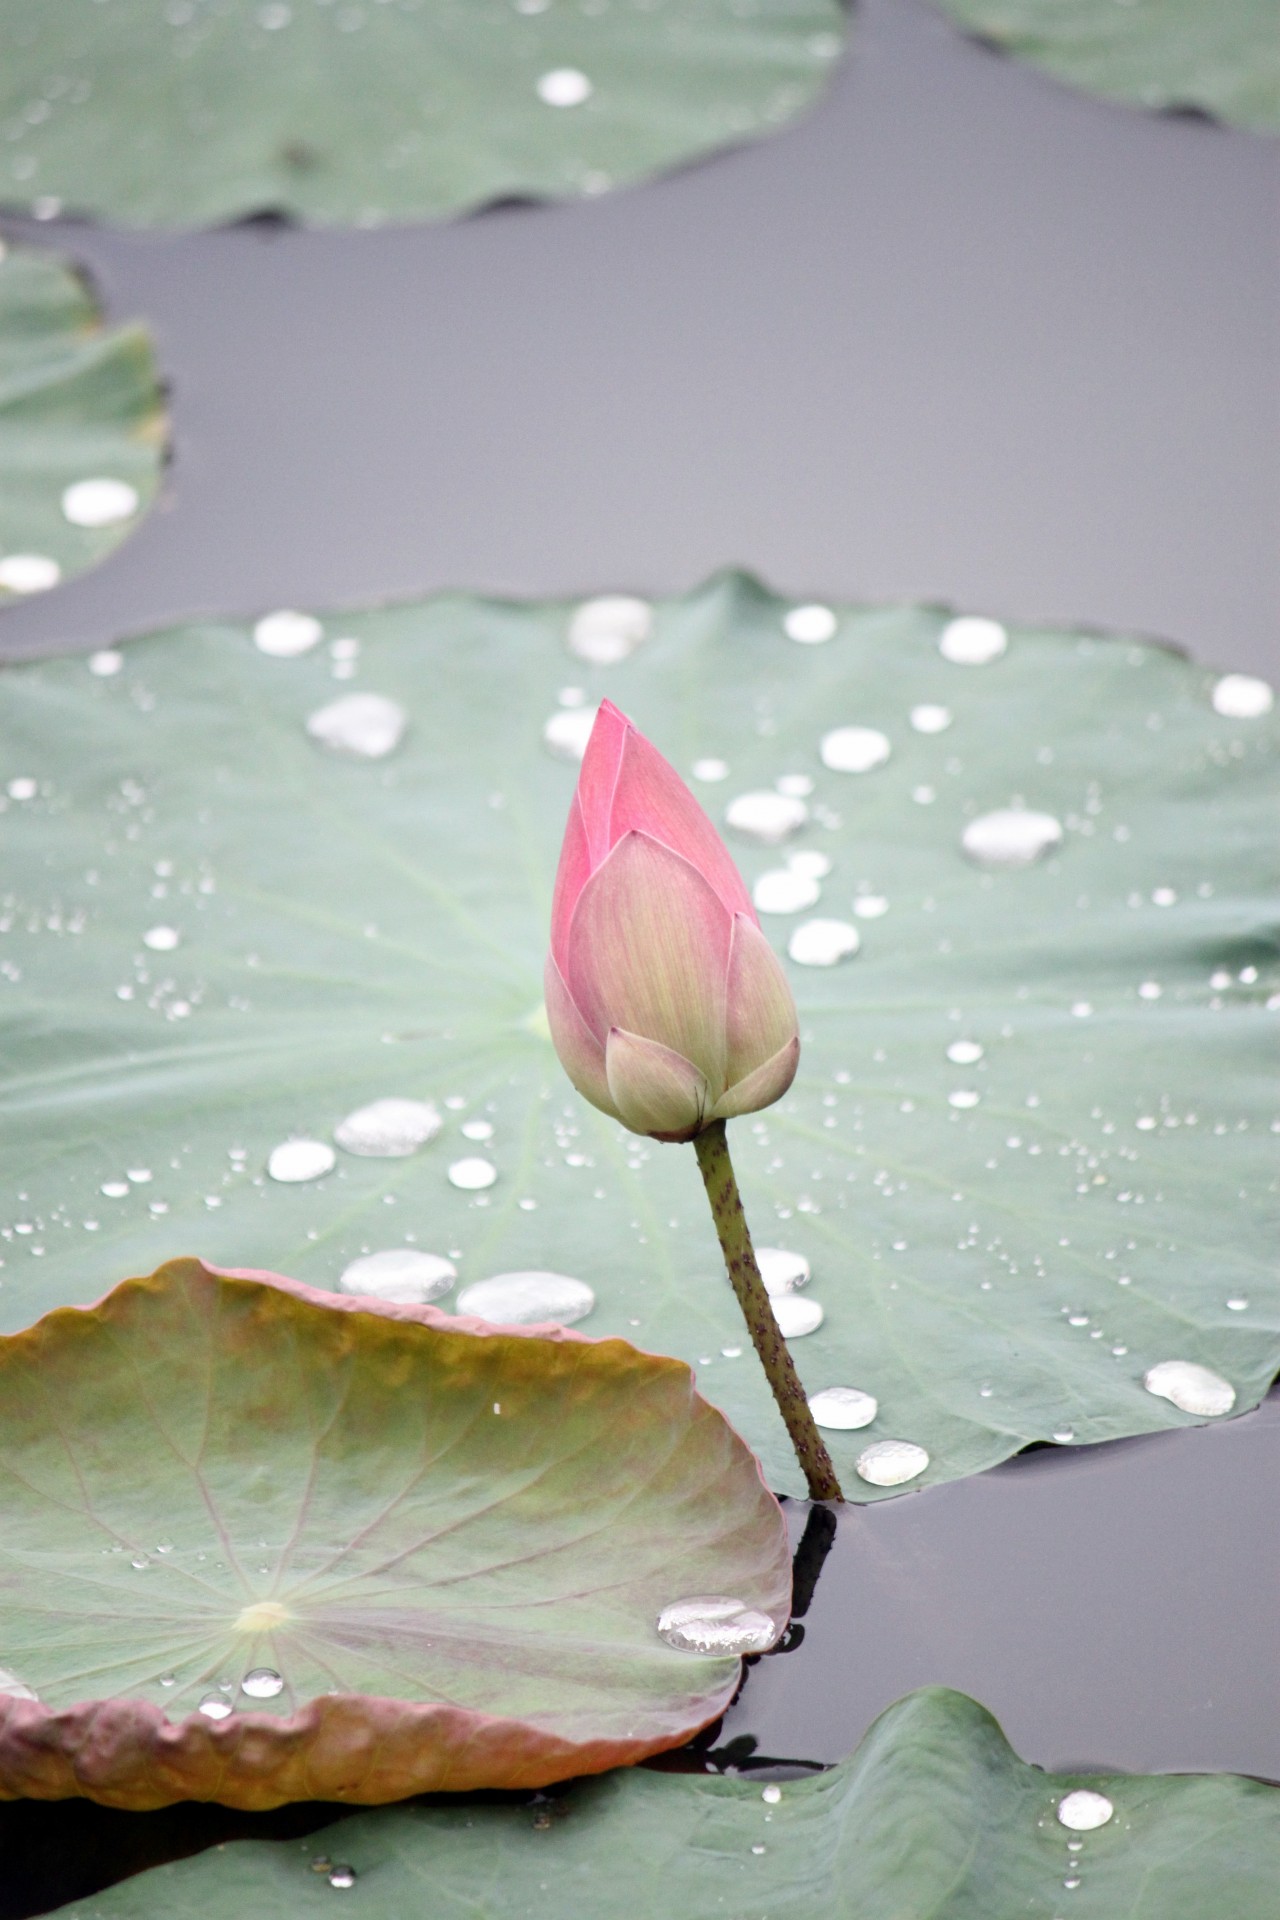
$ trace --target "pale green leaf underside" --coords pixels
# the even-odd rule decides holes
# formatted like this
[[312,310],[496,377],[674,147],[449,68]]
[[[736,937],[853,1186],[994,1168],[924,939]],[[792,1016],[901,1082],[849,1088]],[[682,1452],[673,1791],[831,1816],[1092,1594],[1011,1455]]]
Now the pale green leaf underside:
[[[14,590],[6,583],[4,561],[15,555],[41,557],[66,578],[103,558],[135,529],[157,490],[166,435],[165,415],[149,334],[138,324],[104,332],[101,313],[89,288],[73,269],[56,257],[0,241],[0,607],[12,599]],[[99,526],[76,524],[63,509],[64,493],[78,482],[102,479],[126,483],[137,496],[136,511]]]
[[[264,658],[244,626],[207,624],[129,644],[122,673],[103,681],[78,659],[14,669],[0,681],[8,775],[48,784],[4,815],[0,1148],[15,1200],[3,1223],[0,1312],[10,1328],[178,1253],[279,1270],[329,1288],[358,1253],[407,1243],[456,1257],[462,1285],[508,1269],[552,1269],[590,1282],[599,1303],[581,1327],[686,1358],[786,1492],[801,1481],[723,1273],[692,1151],[626,1136],[573,1093],[547,1041],[540,985],[552,876],[577,769],[547,754],[541,734],[565,687],[613,697],[685,773],[704,755],[730,762],[730,778],[698,789],[711,809],[789,773],[812,777],[814,819],[796,840],[833,860],[816,913],[843,920],[864,886],[889,900],[850,962],[823,970],[787,964],[802,1015],[800,1076],[781,1106],[729,1129],[754,1238],[807,1255],[826,1324],[793,1347],[807,1389],[854,1385],[880,1402],[873,1426],[828,1437],[850,1496],[877,1497],[852,1468],[869,1441],[907,1438],[930,1452],[926,1482],[963,1476],[1057,1433],[1092,1442],[1187,1420],[1141,1384],[1157,1361],[1199,1360],[1255,1404],[1280,1365],[1276,1166],[1275,718],[1223,719],[1211,707],[1212,676],[1158,645],[1014,630],[1005,656],[984,667],[953,666],[937,650],[945,614],[921,607],[844,611],[828,644],[799,646],[783,636],[784,602],[733,576],[658,609],[653,637],[620,666],[593,669],[565,651],[570,608],[450,598],[333,617],[319,646],[297,659]],[[439,1101],[446,1130],[410,1160],[350,1157],[317,1182],[285,1187],[264,1176],[269,1151],[293,1132],[325,1140],[350,1110],[388,1094]],[[352,688],[394,696],[411,716],[403,745],[381,762],[338,757],[307,738],[307,715]],[[965,820],[1020,799],[1064,822],[1062,850],[1020,871],[985,873],[960,855]],[[893,757],[864,776],[827,771],[818,739],[842,722],[883,728]],[[446,1169],[480,1155],[497,1169],[489,1192],[456,1190]],[[334,681],[329,641],[360,641],[357,678]],[[907,714],[924,701],[954,713],[943,734],[914,732]],[[784,855],[732,839],[750,881]],[[157,923],[182,936],[167,953],[142,944]],[[946,1056],[957,1038],[986,1049],[963,1067]],[[460,1130],[480,1118],[495,1132],[479,1145]],[[781,949],[795,920],[763,921]]]
[[502,197],[592,194],[776,128],[810,106],[842,45],[847,16],[838,0],[766,0],[746,11],[729,0],[623,0],[593,9],[562,0],[390,0],[390,4],[180,0],[66,0],[35,8],[25,0],[0,0],[0,118],[22,129],[0,164],[0,199],[11,204],[52,195],[70,208],[140,225],[196,226],[272,210],[317,223],[371,224],[446,215]]
[[[257,1920],[331,1914],[336,1894],[314,1862],[349,1865],[358,1877],[349,1896],[371,1920],[428,1912],[437,1920],[752,1920],[1048,1920],[1065,1911],[1081,1920],[1271,1920],[1280,1865],[1280,1797],[1275,1789],[1236,1777],[1047,1776],[1017,1759],[988,1713],[964,1695],[933,1688],[905,1698],[879,1719],[854,1757],[822,1775],[785,1783],[776,1806],[763,1801],[759,1781],[631,1771],[576,1785],[559,1797],[549,1826],[524,1807],[416,1806],[351,1817],[301,1843],[242,1842],[141,1875],[61,1912],[78,1920],[216,1920],[251,1912]],[[1056,1817],[1062,1796],[1079,1785],[1111,1797],[1115,1814],[1101,1829],[1075,1836]]]
[[1275,0],[939,0],[942,7],[968,29],[1067,82],[1099,94],[1155,109],[1199,108],[1227,122],[1264,132],[1280,131],[1280,11]]

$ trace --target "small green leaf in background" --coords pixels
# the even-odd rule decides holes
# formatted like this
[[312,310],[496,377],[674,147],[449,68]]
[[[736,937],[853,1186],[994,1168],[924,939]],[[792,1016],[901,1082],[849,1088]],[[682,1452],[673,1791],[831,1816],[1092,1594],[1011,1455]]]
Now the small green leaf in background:
[[0,900],[0,1152],[13,1196],[0,1221],[0,1324],[15,1328],[179,1253],[287,1272],[320,1287],[396,1292],[495,1320],[559,1317],[686,1359],[785,1492],[802,1483],[725,1275],[692,1154],[627,1135],[573,1093],[550,1046],[541,999],[552,881],[585,728],[604,693],[631,715],[722,821],[795,988],[803,1035],[799,1078],[782,1104],[731,1129],[745,1207],[773,1275],[812,1278],[778,1305],[848,1495],[862,1499],[978,1471],[1033,1441],[1096,1442],[1256,1404],[1280,1366],[1277,1206],[1277,719],[1269,687],[1131,639],[1003,627],[925,607],[850,609],[787,601],[732,576],[656,609],[634,599],[516,605],[457,596],[324,618],[288,610],[251,624],[203,624],[129,643],[105,679],[76,658],[15,668],[1,676],[5,874]]
[[61,0],[49,5],[0,0],[0,120],[22,130],[0,161],[0,203],[43,201],[137,225],[200,226],[272,210],[320,224],[371,224],[444,216],[503,197],[594,194],[779,127],[812,105],[843,45],[847,20],[839,0],[669,0],[580,7],[569,0],[395,0],[382,4],[311,0],[110,0]]
[[[140,1809],[200,1798],[253,1809],[316,1796],[372,1804],[426,1789],[529,1786],[625,1763],[679,1743],[724,1711],[741,1677],[737,1652],[770,1646],[787,1621],[792,1581],[785,1523],[745,1445],[692,1389],[687,1370],[616,1342],[462,1329],[426,1307],[345,1312],[275,1276],[226,1276],[185,1261],[123,1285],[90,1312],[63,1312],[0,1344],[0,1584],[5,1672],[0,1687],[0,1798],[83,1796]],[[658,1625],[673,1603],[710,1597],[737,1601],[735,1652],[682,1651]]]
[[70,1920],[291,1920],[333,1912],[334,1888],[349,1888],[353,1912],[378,1920],[621,1920],[1014,1920],[1273,1920],[1280,1873],[1280,1791],[1240,1777],[1049,1776],[1017,1759],[991,1716],[962,1694],[932,1688],[909,1696],[883,1714],[853,1757],[821,1775],[765,1786],[758,1780],[637,1771],[579,1783],[541,1807],[415,1806],[350,1817],[302,1842],[240,1842],[142,1874],[60,1912]]
[[1152,109],[1199,108],[1223,121],[1265,133],[1280,131],[1280,13],[1274,0],[938,0],[968,31],[1082,89]]
[[56,257],[0,240],[0,606],[17,595],[42,591],[104,558],[133,531],[156,495],[167,438],[167,421],[148,332],[138,323],[106,332],[92,291],[72,266]]

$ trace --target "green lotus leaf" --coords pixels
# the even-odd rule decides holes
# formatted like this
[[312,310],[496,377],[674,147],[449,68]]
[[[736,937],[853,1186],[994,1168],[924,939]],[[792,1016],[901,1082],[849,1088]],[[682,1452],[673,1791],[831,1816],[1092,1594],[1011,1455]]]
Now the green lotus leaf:
[[1280,1792],[1242,1778],[1048,1775],[1016,1758],[992,1717],[966,1696],[936,1687],[910,1695],[880,1717],[855,1755],[823,1774],[782,1783],[777,1799],[756,1780],[637,1771],[579,1783],[541,1807],[419,1805],[350,1817],[303,1842],[238,1842],[146,1873],[60,1911],[79,1920],[215,1920],[248,1912],[259,1920],[330,1913],[334,1886],[351,1886],[370,1920],[427,1912],[438,1920],[688,1920],[1016,1920],[1068,1913],[1085,1920],[1272,1920],[1280,1864]]
[[7,772],[23,782],[3,817],[7,876],[0,899],[0,1149],[16,1199],[0,1224],[0,1316],[13,1328],[176,1254],[269,1267],[334,1290],[358,1256],[410,1254],[409,1295],[497,1319],[517,1313],[509,1288],[472,1298],[474,1283],[516,1272],[534,1311],[580,1325],[686,1359],[785,1492],[803,1485],[724,1273],[692,1151],[628,1136],[575,1095],[550,1048],[540,995],[552,882],[584,725],[607,692],[684,772],[716,817],[796,829],[777,846],[725,827],[749,880],[774,907],[761,921],[787,959],[801,1014],[801,1070],[784,1102],[729,1129],[756,1244],[801,1257],[813,1273],[788,1310],[826,1318],[792,1347],[808,1392],[851,1387],[872,1398],[834,1416],[874,1420],[826,1435],[851,1498],[981,1470],[1033,1441],[1107,1440],[1256,1404],[1280,1365],[1276,1213],[1276,715],[1261,681],[1213,675],[1153,643],[953,621],[936,608],[800,609],[735,576],[652,610],[637,601],[519,606],[455,596],[359,613],[194,626],[130,643],[111,679],[72,659],[13,668],[0,679]]
[[741,1676],[738,1658],[679,1650],[658,1634],[657,1619],[675,1600],[733,1598],[758,1650],[782,1631],[791,1593],[785,1524],[745,1445],[695,1392],[687,1369],[612,1341],[504,1330],[406,1305],[362,1310],[273,1276],[220,1274],[187,1260],[121,1285],[90,1311],[61,1311],[0,1344],[0,1577],[4,1670],[0,1686],[0,1797],[87,1798],[136,1810],[194,1798],[257,1809],[311,1796],[369,1805],[426,1789],[535,1785],[636,1760],[681,1741],[724,1710]]
[[187,227],[273,211],[312,222],[367,225],[447,215],[502,197],[594,194],[776,128],[811,106],[843,45],[847,16],[839,0],[672,0],[579,6],[567,0],[394,0],[388,5],[316,0],[170,0],[65,0],[46,6],[0,0],[0,117],[13,132],[0,172],[0,200],[54,203],[132,224]]
[[1201,109],[1226,122],[1263,132],[1280,132],[1280,25],[1274,0],[940,0],[941,6],[971,32],[1065,81],[1094,93],[1154,109]]
[[18,594],[41,591],[102,559],[133,531],[156,495],[167,436],[167,424],[148,332],[137,324],[105,332],[98,304],[85,280],[64,260],[0,240],[0,606]]

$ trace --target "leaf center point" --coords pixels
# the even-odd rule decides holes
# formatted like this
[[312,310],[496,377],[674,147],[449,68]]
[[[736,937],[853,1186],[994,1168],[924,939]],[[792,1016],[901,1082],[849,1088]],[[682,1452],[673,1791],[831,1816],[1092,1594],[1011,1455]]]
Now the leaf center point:
[[258,1601],[245,1606],[240,1612],[235,1622],[236,1631],[246,1633],[268,1632],[293,1620],[295,1616],[289,1608],[276,1601]]

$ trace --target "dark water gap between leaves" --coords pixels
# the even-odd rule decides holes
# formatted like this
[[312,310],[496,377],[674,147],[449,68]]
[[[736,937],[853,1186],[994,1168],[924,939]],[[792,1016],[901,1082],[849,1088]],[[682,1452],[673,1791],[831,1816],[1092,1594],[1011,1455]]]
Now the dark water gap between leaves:
[[[1274,1490],[1280,1470],[1280,1387],[1256,1411],[1224,1423],[1087,1448],[1038,1448],[973,1479],[842,1511],[788,1502],[794,1557],[793,1623],[778,1650],[749,1662],[743,1687],[723,1720],[677,1752],[652,1763],[672,1771],[805,1772],[851,1753],[881,1710],[915,1688],[937,1682],[969,1693],[996,1714],[1020,1755],[1048,1768],[1239,1772],[1280,1782],[1280,1659],[1275,1630],[1275,1595],[1280,1589],[1280,1533],[1274,1526]],[[191,1802],[153,1813],[123,1813],[82,1802],[0,1804],[0,1920],[27,1920],[148,1868],[237,1838],[300,1839],[347,1815],[347,1806],[308,1802],[257,1815]],[[545,1795],[493,1794],[476,1799],[529,1805],[531,1820],[555,1818],[555,1790]]]

